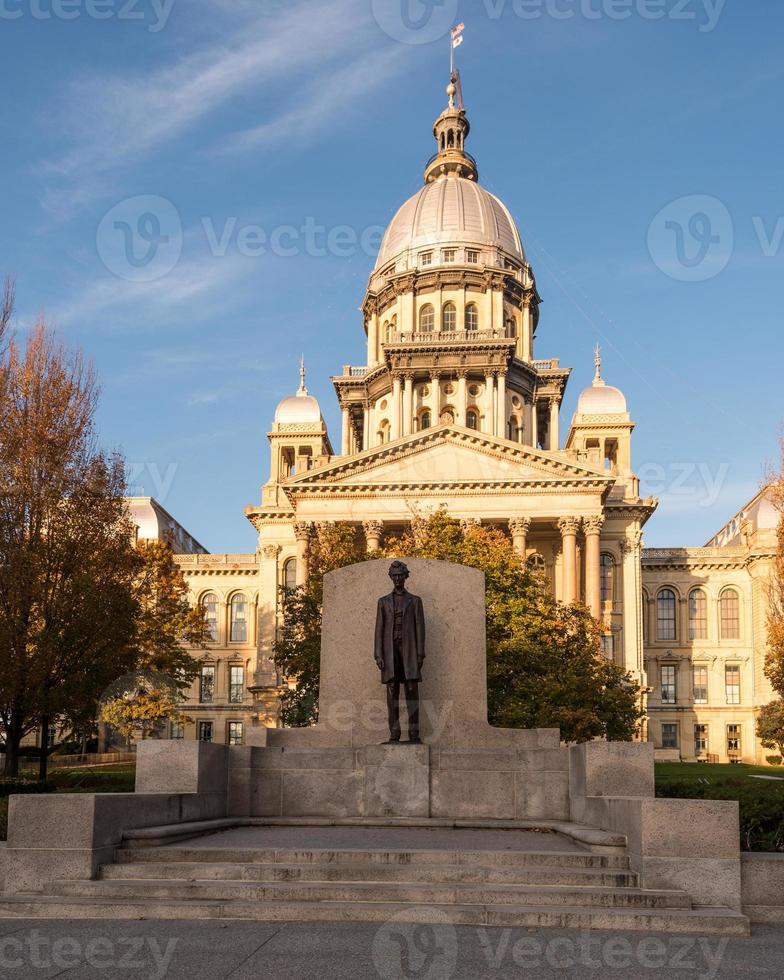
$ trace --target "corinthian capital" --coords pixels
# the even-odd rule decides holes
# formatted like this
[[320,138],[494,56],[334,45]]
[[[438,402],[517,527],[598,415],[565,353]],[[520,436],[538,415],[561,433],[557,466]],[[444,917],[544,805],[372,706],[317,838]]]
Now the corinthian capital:
[[370,520],[363,522],[362,526],[366,538],[379,537],[383,534],[384,529],[384,525],[382,521],[374,520]]
[[517,517],[509,520],[509,527],[510,531],[513,536],[523,535],[527,535],[530,530],[532,522],[531,518],[525,517]]
[[557,525],[562,535],[562,536],[571,535],[575,535],[579,532],[582,522],[579,517],[573,517],[563,517],[558,520]]
[[294,524],[294,532],[297,541],[310,541],[314,528],[313,524],[310,522],[299,522]]
[[583,519],[583,526],[586,534],[596,534],[600,533],[605,523],[605,519],[603,515],[592,515]]

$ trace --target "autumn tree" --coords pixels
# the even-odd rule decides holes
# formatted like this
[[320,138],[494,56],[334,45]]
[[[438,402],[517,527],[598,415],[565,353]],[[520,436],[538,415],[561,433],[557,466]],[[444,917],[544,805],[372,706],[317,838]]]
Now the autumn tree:
[[784,701],[778,699],[769,703],[761,708],[757,717],[756,734],[764,748],[777,749],[780,755],[784,756]]
[[[560,727],[564,740],[577,741],[603,736],[612,739],[629,739],[637,732],[642,715],[640,689],[631,676],[601,654],[599,626],[581,604],[565,605],[555,600],[543,578],[522,565],[509,540],[499,531],[478,526],[465,528],[442,511],[427,518],[415,518],[409,531],[386,545],[384,557],[420,557],[465,564],[485,573],[489,723],[511,728]],[[322,570],[370,557],[357,546],[342,550],[342,557],[330,549],[327,562],[321,557],[306,590],[294,590],[284,597],[284,611],[289,617],[282,630],[278,664],[300,680],[288,703],[302,709],[286,716],[287,723],[310,724],[318,695],[318,683]],[[336,528],[329,533],[348,540],[352,530]]]

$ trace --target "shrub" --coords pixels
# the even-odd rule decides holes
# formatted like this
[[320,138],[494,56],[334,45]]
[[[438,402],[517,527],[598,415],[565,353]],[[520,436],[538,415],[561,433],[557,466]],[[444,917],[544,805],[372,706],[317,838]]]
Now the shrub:
[[767,763],[772,766],[780,766],[782,763],[782,756],[778,755],[770,755],[766,757]]

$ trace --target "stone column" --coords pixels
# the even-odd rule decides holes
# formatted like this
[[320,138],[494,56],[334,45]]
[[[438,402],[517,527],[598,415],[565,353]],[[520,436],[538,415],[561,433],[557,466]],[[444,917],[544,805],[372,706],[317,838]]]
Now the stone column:
[[347,405],[343,405],[342,410],[342,455],[350,455],[351,449],[351,427],[349,410]]
[[483,431],[489,434],[493,434],[495,430],[494,405],[495,397],[495,374],[489,370],[486,375],[485,408],[485,419],[483,427]]
[[532,358],[531,329],[531,320],[532,320],[530,307],[531,301],[531,295],[527,294],[523,302],[523,306],[521,332],[521,340],[520,355],[524,361],[530,362]]
[[363,530],[366,538],[367,548],[368,552],[376,552],[380,550],[384,526],[383,522],[370,520],[363,523]]
[[431,425],[433,428],[439,424],[440,416],[440,378],[439,373],[435,372],[430,375],[430,384],[431,388],[430,395],[430,403]]
[[313,530],[313,525],[308,522],[300,522],[294,525],[295,534],[297,545],[297,551],[296,582],[297,587],[302,587],[306,585],[309,571],[309,553],[311,537]]
[[586,603],[595,619],[601,619],[601,577],[600,566],[601,550],[600,546],[601,532],[604,522],[603,514],[586,518],[583,523],[586,539]]
[[551,397],[549,401],[550,416],[549,423],[549,433],[548,448],[552,451],[557,451],[560,447],[559,416],[559,403],[557,397]]
[[523,517],[514,518],[509,521],[509,526],[515,551],[520,556],[521,560],[525,560],[527,547],[527,538],[532,523],[530,518]]
[[401,376],[396,373],[393,377],[391,431],[391,440],[396,440],[400,438],[401,434]]
[[461,370],[458,374],[458,385],[456,409],[456,423],[462,426],[466,426],[467,406],[467,371]]
[[496,425],[496,435],[502,438],[506,438],[507,432],[506,385],[506,374],[502,371],[498,373],[497,382],[497,402]]
[[413,374],[407,373],[404,377],[403,408],[402,431],[403,436],[407,436],[411,434],[413,430]]
[[535,417],[534,404],[533,395],[531,398],[524,401],[524,444],[536,448]]
[[568,604],[577,600],[577,535],[581,522],[579,518],[573,517],[566,517],[558,520],[558,525],[562,538],[563,560],[563,601]]
[[371,424],[371,408],[369,402],[366,402],[364,406],[363,440],[362,450],[366,450],[372,447]]

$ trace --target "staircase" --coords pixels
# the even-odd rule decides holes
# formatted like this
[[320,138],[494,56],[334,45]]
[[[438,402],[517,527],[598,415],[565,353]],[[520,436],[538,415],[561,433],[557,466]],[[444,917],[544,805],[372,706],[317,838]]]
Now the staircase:
[[[382,922],[396,916],[422,921],[447,915],[454,924],[490,926],[563,927],[734,935],[749,935],[748,919],[731,909],[695,908],[685,891],[642,889],[625,853],[595,853],[557,835],[528,834],[525,848],[511,846],[522,838],[509,834],[510,847],[480,847],[457,850],[442,833],[436,846],[426,846],[428,839],[412,835],[411,847],[384,848],[379,832],[348,845],[310,847],[305,833],[301,846],[247,846],[248,838],[231,838],[239,830],[163,846],[125,845],[116,851],[114,863],[103,865],[96,881],[54,881],[45,895],[21,894],[0,899],[0,916],[60,918],[175,919],[240,919],[266,921],[301,921]],[[263,828],[254,828],[262,842]]]

